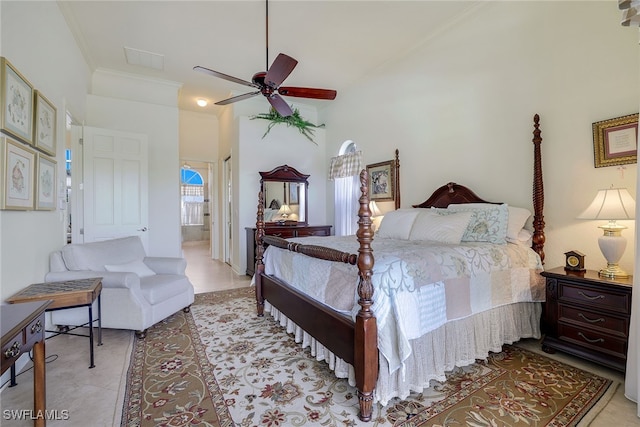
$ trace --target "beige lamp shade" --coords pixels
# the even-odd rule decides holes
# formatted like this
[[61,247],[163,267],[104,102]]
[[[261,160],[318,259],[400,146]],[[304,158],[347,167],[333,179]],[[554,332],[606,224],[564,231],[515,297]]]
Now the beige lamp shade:
[[287,218],[292,212],[291,208],[286,204],[282,204],[278,212],[283,218]]

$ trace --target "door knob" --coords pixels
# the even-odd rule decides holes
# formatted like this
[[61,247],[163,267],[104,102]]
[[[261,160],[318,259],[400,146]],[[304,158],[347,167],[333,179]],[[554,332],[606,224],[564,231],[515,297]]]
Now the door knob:
[[137,231],[140,231],[145,232],[149,229],[146,227],[144,227],[140,229],[137,229]]

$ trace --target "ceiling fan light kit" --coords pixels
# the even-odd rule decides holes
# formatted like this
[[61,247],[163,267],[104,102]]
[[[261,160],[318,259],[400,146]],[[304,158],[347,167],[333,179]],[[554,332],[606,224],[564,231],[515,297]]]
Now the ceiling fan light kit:
[[[276,111],[283,117],[291,116],[294,112],[282,96],[287,96],[312,99],[334,100],[337,94],[336,90],[300,87],[284,87],[280,86],[298,64],[297,60],[280,52],[269,69],[254,74],[251,81],[249,81],[232,76],[201,66],[195,66],[194,70],[202,72],[229,81],[256,89],[254,91],[216,102],[215,105],[226,105],[262,94]],[[268,65],[268,0],[266,0],[266,37],[267,67]]]

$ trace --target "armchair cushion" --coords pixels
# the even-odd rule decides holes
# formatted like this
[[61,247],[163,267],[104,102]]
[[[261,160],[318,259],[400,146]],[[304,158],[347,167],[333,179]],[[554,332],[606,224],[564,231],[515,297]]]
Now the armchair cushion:
[[79,270],[106,271],[105,264],[123,264],[138,260],[143,260],[146,255],[140,238],[136,236],[117,238],[117,239],[86,243],[78,244],[70,244],[63,247],[61,251],[64,262],[68,270]]
[[155,275],[156,273],[151,269],[141,260],[136,260],[131,262],[122,264],[107,264],[104,266],[107,271],[112,272],[130,272],[134,273],[141,278]]

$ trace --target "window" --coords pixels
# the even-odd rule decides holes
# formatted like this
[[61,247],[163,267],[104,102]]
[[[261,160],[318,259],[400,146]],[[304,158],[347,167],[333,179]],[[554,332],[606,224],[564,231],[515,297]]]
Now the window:
[[182,225],[204,225],[204,202],[205,196],[204,191],[203,178],[199,172],[192,170],[188,167],[181,167],[181,221]]
[[[357,214],[359,207],[359,198],[360,194],[359,187],[359,175],[357,172],[355,175],[334,179],[335,193],[335,236],[346,235],[352,235],[356,233],[358,226],[357,222],[358,218]],[[339,156],[356,153],[358,148],[353,141],[347,140],[342,145],[339,152]]]

